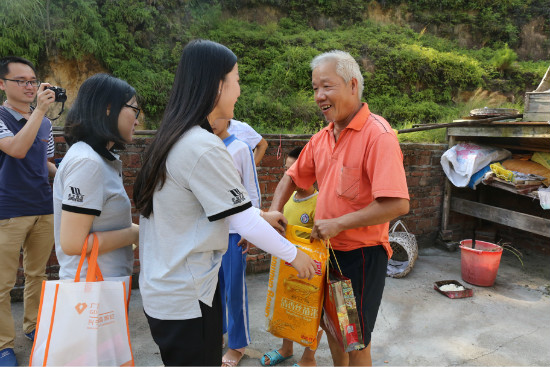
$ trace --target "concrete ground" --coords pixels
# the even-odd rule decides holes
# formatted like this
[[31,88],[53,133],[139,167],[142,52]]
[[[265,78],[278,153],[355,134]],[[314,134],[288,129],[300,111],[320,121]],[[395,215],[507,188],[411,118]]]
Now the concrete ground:
[[[487,288],[468,285],[460,277],[460,252],[451,253],[435,248],[423,249],[411,273],[402,279],[387,278],[384,296],[373,336],[372,348],[373,364],[381,366],[411,366],[422,365],[453,366],[457,365],[478,366],[537,366],[550,365],[550,259],[537,254],[525,255],[523,268],[514,256],[505,251],[495,285]],[[252,342],[240,364],[244,366],[260,366],[259,358],[267,351],[280,346],[280,340],[264,332],[264,312],[268,273],[248,276]],[[130,330],[135,361],[138,366],[162,366],[158,350],[151,337],[141,306],[141,297],[138,290],[133,290],[130,308]],[[434,281],[456,280],[473,289],[473,298],[450,299],[433,290]],[[16,353],[21,366],[28,362],[32,342],[25,339],[21,330],[23,303],[14,303],[12,307],[17,326]],[[333,365],[325,336],[316,355],[318,365]],[[280,365],[291,366],[299,360],[303,347],[295,345],[295,356]]]

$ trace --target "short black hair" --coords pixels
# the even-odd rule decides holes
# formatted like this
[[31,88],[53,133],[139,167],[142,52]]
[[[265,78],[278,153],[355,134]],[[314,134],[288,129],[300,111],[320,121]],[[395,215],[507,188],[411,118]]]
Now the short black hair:
[[298,158],[300,154],[303,149],[303,147],[297,147],[293,149],[288,153],[288,157],[295,159],[299,159]]
[[118,128],[118,117],[122,108],[136,95],[136,90],[125,81],[108,74],[95,74],[84,82],[79,89],[78,94],[67,116],[64,132],[65,141],[70,145],[82,140],[92,146],[106,146],[108,142],[114,142],[113,149],[124,149],[125,142],[120,135]]
[[8,56],[0,59],[0,78],[4,78],[9,72],[9,64],[12,63],[19,63],[24,64],[30,67],[34,72],[36,76],[36,70],[32,62],[26,59],[20,57],[14,56]]

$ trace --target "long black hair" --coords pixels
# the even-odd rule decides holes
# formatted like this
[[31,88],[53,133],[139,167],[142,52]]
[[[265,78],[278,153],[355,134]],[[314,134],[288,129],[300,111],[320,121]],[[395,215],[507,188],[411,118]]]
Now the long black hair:
[[[113,149],[124,149],[125,143],[118,130],[118,119],[120,112],[124,105],[136,95],[135,89],[126,82],[111,75],[105,74],[96,74],[89,78],[81,85],[76,98],[67,116],[64,131],[64,136],[67,143],[71,145],[81,140],[92,146],[106,146],[108,142],[114,142]],[[110,111],[108,115],[106,110]]]
[[233,52],[224,46],[212,41],[198,39],[192,41],[185,46],[175,76],[175,80],[165,112],[160,126],[144,157],[144,162],[141,170],[138,174],[134,186],[133,197],[136,208],[147,219],[153,211],[153,196],[156,190],[162,188],[166,179],[166,160],[171,149],[184,133],[193,127],[198,125],[207,130],[212,132],[207,118],[216,105],[219,95],[220,81],[224,81],[227,75],[234,67],[237,62],[237,58]]

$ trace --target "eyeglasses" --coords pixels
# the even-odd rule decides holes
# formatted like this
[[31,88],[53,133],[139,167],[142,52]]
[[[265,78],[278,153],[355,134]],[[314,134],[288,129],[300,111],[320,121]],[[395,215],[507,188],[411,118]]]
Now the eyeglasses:
[[127,104],[126,104],[123,106],[133,109],[135,111],[136,111],[135,116],[136,120],[140,114],[141,110],[140,108]]
[[33,87],[39,87],[41,83],[40,81],[36,80],[27,81],[25,80],[16,80],[12,79],[2,78],[4,80],[9,81],[16,82],[19,87],[27,86],[30,85]]

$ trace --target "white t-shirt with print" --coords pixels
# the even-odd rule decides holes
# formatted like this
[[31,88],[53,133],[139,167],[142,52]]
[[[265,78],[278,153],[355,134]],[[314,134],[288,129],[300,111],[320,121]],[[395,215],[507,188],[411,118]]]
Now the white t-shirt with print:
[[[59,166],[54,181],[53,189],[54,211],[54,229],[56,254],[60,266],[59,275],[60,279],[74,279],[80,258],[80,256],[69,256],[64,253],[60,245],[60,236],[61,214],[62,210],[79,213],[94,215],[91,232],[99,232],[123,229],[131,226],[132,222],[130,201],[124,187],[122,177],[122,164],[117,155],[109,153],[106,148],[101,149],[101,155],[85,142],[77,142],[70,147]],[[132,246],[126,246],[98,256],[98,264],[104,277],[114,277],[131,275],[133,271],[133,253]],[[85,278],[88,263],[84,262],[81,278]]]
[[181,320],[201,317],[200,301],[211,307],[218,280],[218,273],[221,263],[222,255],[226,252],[228,243],[228,224],[224,218],[250,208],[252,205],[230,155],[222,141],[215,135],[195,125],[175,143],[167,157],[166,166],[166,180],[162,188],[156,191],[153,197],[153,211],[149,218],[140,217],[140,254],[141,272],[139,278],[144,310],[151,317],[163,320]]
[[[256,167],[254,163],[253,154],[250,147],[245,143],[236,138],[233,134],[223,140],[223,141],[232,157],[235,167],[239,173],[241,180],[241,182],[245,188],[254,207],[260,208],[261,204],[261,197],[257,175]],[[236,233],[236,231],[230,227],[230,233]]]

